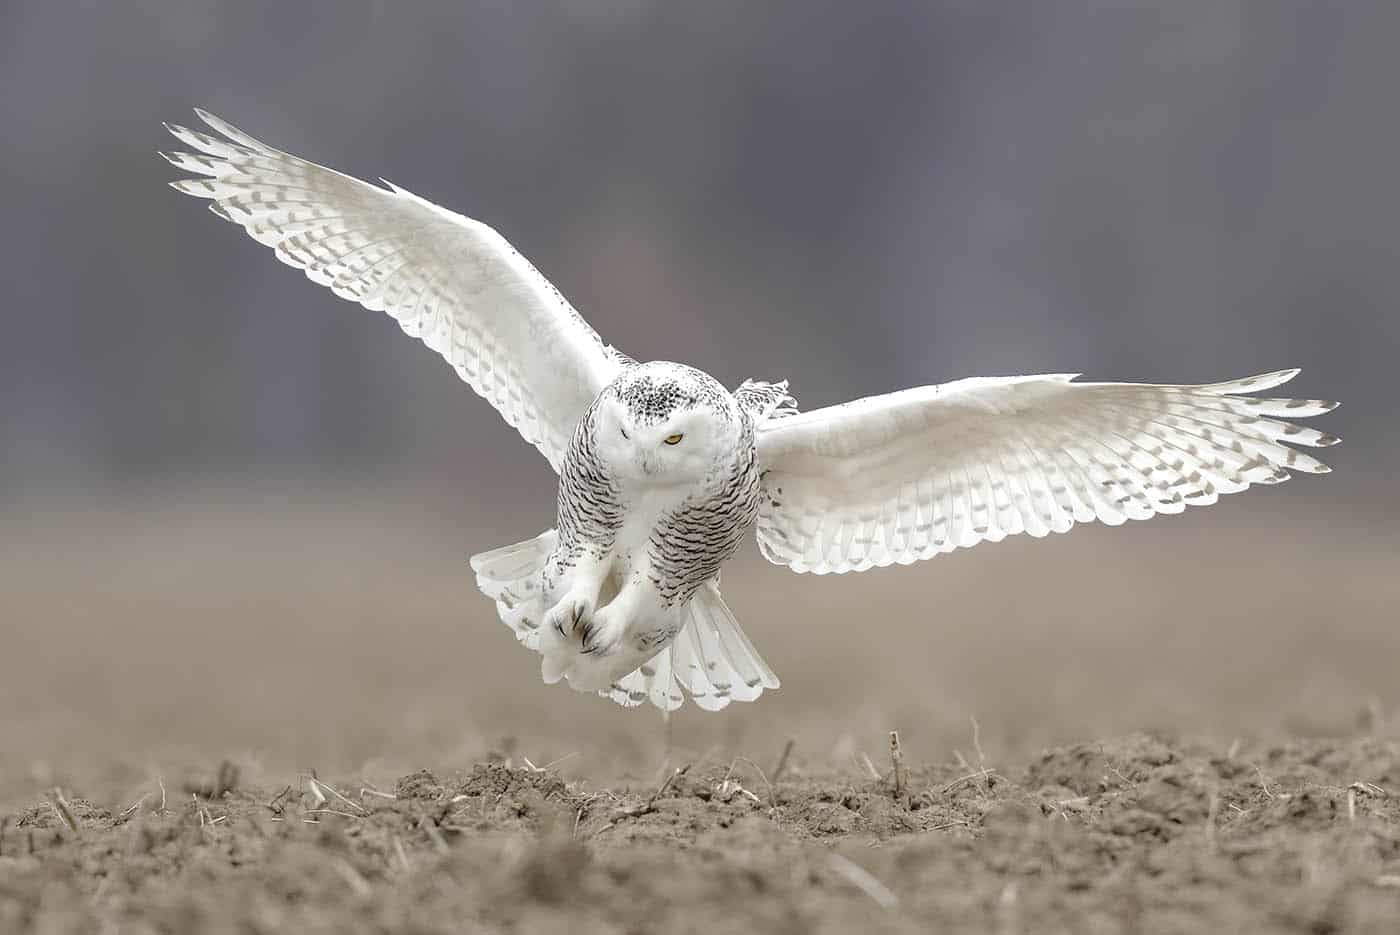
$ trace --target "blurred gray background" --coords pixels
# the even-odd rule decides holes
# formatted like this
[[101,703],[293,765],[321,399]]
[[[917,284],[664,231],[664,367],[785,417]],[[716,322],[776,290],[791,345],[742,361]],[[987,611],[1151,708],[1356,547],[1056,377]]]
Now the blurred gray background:
[[436,358],[382,317],[342,302],[163,184],[175,174],[154,152],[179,147],[160,127],[204,106],[275,145],[368,179],[381,176],[499,228],[609,339],[634,356],[692,362],[726,381],[788,377],[804,407],[968,375],[1077,370],[1099,379],[1194,383],[1301,365],[1293,391],[1345,401],[1324,423],[1347,442],[1327,454],[1337,473],[1235,497],[1210,510],[1121,530],[1082,530],[1054,543],[1016,542],[857,578],[799,581],[745,551],[732,576],[731,602],[787,685],[752,711],[693,721],[696,738],[748,729],[840,739],[904,716],[939,741],[980,711],[1008,743],[1158,723],[1220,730],[1334,724],[1396,705],[1399,516],[1391,485],[1400,462],[1394,383],[1400,336],[1400,123],[1395,119],[1400,3],[1290,0],[810,2],[185,2],[61,3],[9,0],[0,7],[0,285],[0,560],[0,745],[60,761],[72,742],[250,744],[284,755],[371,756],[403,736],[449,738],[635,730],[655,720],[545,686],[470,585],[465,555],[532,535],[553,521],[549,468]]

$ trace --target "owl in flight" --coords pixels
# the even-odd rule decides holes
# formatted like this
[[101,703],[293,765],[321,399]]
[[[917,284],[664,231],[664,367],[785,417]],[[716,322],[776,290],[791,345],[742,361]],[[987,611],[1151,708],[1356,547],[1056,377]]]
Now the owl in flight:
[[634,706],[648,700],[665,711],[680,707],[687,692],[705,710],[754,699],[780,685],[721,597],[718,575],[752,527],[764,557],[797,572],[840,573],[914,561],[1022,532],[1038,537],[1096,519],[1112,525],[1215,502],[1220,495],[1286,480],[1292,471],[1326,473],[1325,464],[1287,445],[1330,446],[1339,438],[1280,420],[1329,412],[1335,402],[1242,395],[1277,388],[1299,372],[1287,370],[1221,383],[1184,386],[1078,382],[1069,374],[962,379],[799,413],[785,382],[746,381],[732,392],[698,368],[669,362],[638,363],[604,342],[551,284],[495,230],[388,183],[377,187],[269,147],[209,113],[196,113],[218,136],[166,125],[192,152],[161,155],[195,177],[171,183],[180,192],[210,200],[210,209],[340,296],[394,316],[404,330],[438,353],[548,460],[559,476],[556,527],[525,541],[472,557],[477,583],[521,642],[542,655],[542,678]]

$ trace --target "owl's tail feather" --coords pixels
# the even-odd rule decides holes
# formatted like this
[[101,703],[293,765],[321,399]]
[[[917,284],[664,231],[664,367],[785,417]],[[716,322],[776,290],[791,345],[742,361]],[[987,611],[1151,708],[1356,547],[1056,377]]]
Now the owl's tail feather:
[[529,540],[475,555],[470,560],[480,591],[495,601],[500,619],[513,630],[518,640],[531,650],[539,651],[540,628],[546,609],[540,587],[540,573],[557,545],[557,531],[551,529]]
[[[625,706],[636,706],[648,701],[665,712],[679,708],[688,693],[703,710],[719,710],[733,701],[754,701],[767,689],[778,689],[780,682],[755,649],[722,598],[716,581],[705,583],[680,611],[682,624],[674,640],[646,662],[598,693]],[[532,539],[472,556],[470,561],[480,590],[495,601],[500,618],[527,648],[545,655],[546,681],[558,681],[566,672],[557,669],[560,662],[546,638],[542,622],[547,609],[540,585],[541,572],[557,545],[557,532],[553,528]],[[604,663],[570,652],[561,658],[572,666]],[[590,681],[570,675],[570,685]]]
[[780,681],[755,649],[722,598],[716,581],[710,581],[701,587],[683,610],[683,624],[673,642],[647,663],[617,681],[611,688],[599,693],[625,706],[635,706],[647,701],[664,711],[674,710],[683,703],[683,688],[703,710],[720,710],[733,701],[754,701],[767,689],[779,689]]

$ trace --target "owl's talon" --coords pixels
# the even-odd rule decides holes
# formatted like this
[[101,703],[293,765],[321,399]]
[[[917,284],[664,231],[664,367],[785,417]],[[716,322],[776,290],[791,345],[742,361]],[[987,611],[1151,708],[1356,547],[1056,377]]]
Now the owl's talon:
[[558,602],[547,614],[547,620],[560,637],[568,639],[580,629],[590,619],[592,612],[592,603],[584,598],[572,598],[566,597]]
[[615,624],[605,608],[594,614],[582,627],[580,653],[591,655],[606,655],[612,651],[617,644],[620,635]]

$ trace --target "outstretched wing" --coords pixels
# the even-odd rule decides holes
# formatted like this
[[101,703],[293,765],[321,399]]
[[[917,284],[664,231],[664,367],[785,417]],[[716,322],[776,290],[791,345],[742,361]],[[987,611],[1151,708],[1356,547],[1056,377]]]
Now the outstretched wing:
[[393,316],[405,331],[442,355],[466,382],[541,451],[557,471],[576,423],[597,394],[620,370],[623,358],[609,349],[557,290],[496,231],[484,224],[437,206],[392,184],[380,188],[269,147],[209,113],[195,111],[221,138],[166,124],[171,133],[197,152],[161,154],[175,166],[202,177],[170,183],[181,192],[210,200],[214,213],[243,227],[255,240],[273,248],[277,257],[344,298]]
[[1101,521],[1113,525],[1216,501],[1219,495],[1288,479],[1290,471],[1327,472],[1324,464],[1283,444],[1329,446],[1339,438],[1272,418],[1316,416],[1337,406],[1333,402],[1239,396],[1284,384],[1299,371],[1288,370],[1225,383],[1191,386],[1071,382],[1076,375],[976,378],[863,399],[763,424],[757,438],[764,494],[756,531],[762,553],[770,560],[799,572],[838,573],[930,558],[937,554],[1023,532],[1036,536],[1068,531],[1075,522]]

